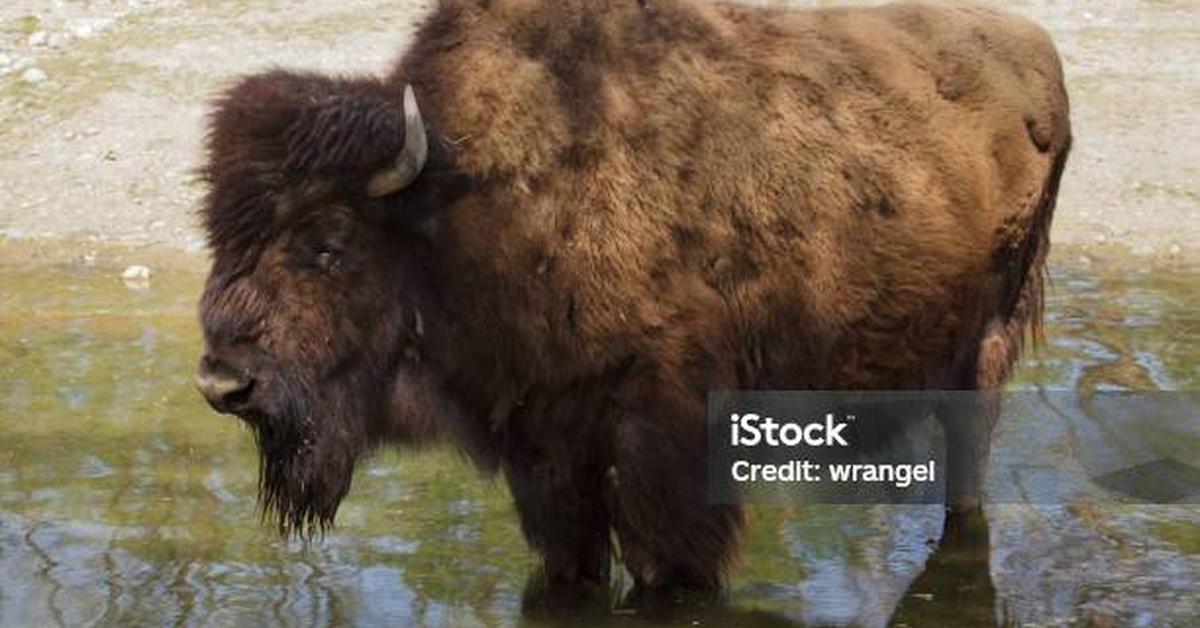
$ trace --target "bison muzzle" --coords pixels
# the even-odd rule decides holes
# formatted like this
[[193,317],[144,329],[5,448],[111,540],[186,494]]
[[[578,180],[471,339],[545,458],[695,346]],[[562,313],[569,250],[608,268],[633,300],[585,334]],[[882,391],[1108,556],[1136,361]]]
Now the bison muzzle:
[[[344,78],[275,70],[246,78],[219,96],[210,119],[202,215],[214,261],[199,307],[206,345],[196,384],[216,410],[241,416],[257,438],[262,502],[284,533],[310,534],[331,524],[360,458],[378,446],[449,440],[508,482],[526,535],[555,583],[604,580],[615,537],[625,567],[644,589],[715,586],[735,552],[742,511],[705,502],[705,393],[715,389],[999,389],[1008,376],[1027,331],[1039,325],[1049,226],[1071,136],[1059,57],[1043,30],[1021,19],[990,9],[916,6],[790,11],[685,1],[445,0],[436,6],[389,77]],[[975,511],[996,408],[987,405],[970,421],[943,421],[950,443],[948,502],[955,513]]]

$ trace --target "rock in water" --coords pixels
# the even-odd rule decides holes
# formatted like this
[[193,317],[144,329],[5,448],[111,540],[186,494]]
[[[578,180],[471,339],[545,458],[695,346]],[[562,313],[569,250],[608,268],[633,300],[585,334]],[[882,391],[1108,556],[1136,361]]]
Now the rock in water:
[[121,273],[121,278],[126,287],[135,290],[143,290],[148,288],[151,275],[151,270],[147,266],[141,265],[130,265]]

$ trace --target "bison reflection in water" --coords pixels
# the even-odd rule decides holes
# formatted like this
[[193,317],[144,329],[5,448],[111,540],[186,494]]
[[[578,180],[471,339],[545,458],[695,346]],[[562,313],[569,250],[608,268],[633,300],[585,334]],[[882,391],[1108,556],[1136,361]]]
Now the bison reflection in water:
[[[705,502],[705,392],[714,389],[995,389],[1004,383],[1028,327],[1038,327],[1049,224],[1071,134],[1059,60],[1045,33],[1021,19],[987,9],[904,7],[790,12],[688,2],[464,1],[440,2],[388,78],[343,78],[279,71],[250,76],[219,97],[211,117],[203,217],[215,261],[200,306],[206,344],[197,383],[216,410],[237,414],[253,428],[260,449],[262,500],[286,533],[306,534],[330,524],[360,456],[377,446],[447,439],[509,482],[527,539],[542,556],[552,583],[605,580],[614,530],[624,564],[642,590],[716,586],[735,552],[741,509]],[[981,408],[974,421],[943,421],[949,438],[949,504],[958,515],[975,513],[995,408]]]

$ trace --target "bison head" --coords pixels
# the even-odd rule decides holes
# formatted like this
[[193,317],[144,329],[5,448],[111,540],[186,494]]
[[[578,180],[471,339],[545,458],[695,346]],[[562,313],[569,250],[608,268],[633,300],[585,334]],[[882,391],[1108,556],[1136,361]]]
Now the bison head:
[[248,78],[218,99],[210,122],[204,178],[209,188],[201,213],[214,259],[199,307],[205,342],[196,385],[215,410],[239,416],[254,432],[260,455],[260,502],[285,534],[308,535],[329,525],[349,485],[356,460],[390,430],[388,412],[398,372],[422,331],[421,315],[410,297],[413,249],[422,246],[413,205],[405,197],[428,159],[426,130],[411,87],[370,79],[338,79],[276,71]]

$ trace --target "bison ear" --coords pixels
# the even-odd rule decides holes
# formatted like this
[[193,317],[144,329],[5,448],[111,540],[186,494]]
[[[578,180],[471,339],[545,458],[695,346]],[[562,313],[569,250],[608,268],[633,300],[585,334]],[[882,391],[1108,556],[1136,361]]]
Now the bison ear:
[[412,88],[374,78],[340,78],[276,70],[247,77],[216,101],[209,132],[210,171],[219,170],[223,164],[259,163],[294,174],[321,174],[337,178],[350,175],[369,182],[363,192],[373,197],[391,194],[411,184],[425,166],[428,150],[426,131]]
[[409,85],[405,87],[403,98],[403,108],[405,125],[404,146],[391,164],[374,174],[367,186],[367,196],[372,198],[385,196],[406,188],[419,175],[425,164],[428,154],[428,142],[424,123],[412,87]]
[[[286,170],[335,175],[357,174],[368,175],[390,167],[396,162],[397,154],[406,154],[405,146],[417,140],[406,129],[414,126],[402,102],[411,98],[411,89],[404,90],[407,96],[402,97],[398,87],[375,79],[336,79],[309,75],[303,89],[287,95],[282,104],[285,109],[290,109],[291,122],[282,137],[281,148],[284,154],[283,166]],[[423,132],[419,141],[424,145]]]

